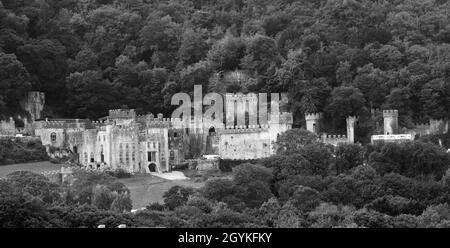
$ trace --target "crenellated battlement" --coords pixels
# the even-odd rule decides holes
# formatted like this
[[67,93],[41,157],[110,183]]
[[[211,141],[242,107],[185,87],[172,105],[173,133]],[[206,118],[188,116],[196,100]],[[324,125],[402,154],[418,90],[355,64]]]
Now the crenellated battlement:
[[255,93],[249,93],[245,94],[241,93],[236,94],[234,93],[226,93],[225,96],[225,101],[228,102],[242,101],[243,100],[251,102],[258,102],[258,95]]
[[389,109],[387,110],[383,110],[383,116],[385,117],[392,116],[394,117],[398,117],[398,110],[393,109]]
[[136,118],[136,113],[134,109],[116,109],[112,110],[109,110],[109,116],[107,116],[111,119],[121,119],[125,118],[128,119],[132,119]]
[[250,133],[265,132],[269,130],[269,125],[251,125],[247,126],[226,126],[225,129],[222,129],[217,132],[227,134],[244,133]]
[[334,135],[324,134],[322,137],[325,139],[347,139],[347,135]]
[[349,143],[349,141],[347,135],[333,135],[323,134],[321,138],[323,143],[330,144],[335,146],[341,143]]
[[59,119],[51,120],[47,119],[44,121],[40,121],[36,122],[36,128],[59,128],[57,129],[64,128],[88,128],[91,124],[95,123],[88,120],[84,119]]
[[414,128],[419,128],[421,129],[430,128],[430,123],[414,123]]
[[65,122],[61,121],[50,121],[52,120],[48,121],[46,119],[46,121],[42,123],[42,127],[45,128],[64,128],[65,126]]
[[306,113],[305,115],[305,119],[308,120],[318,120],[322,118],[323,117],[323,113],[319,112],[320,113]]

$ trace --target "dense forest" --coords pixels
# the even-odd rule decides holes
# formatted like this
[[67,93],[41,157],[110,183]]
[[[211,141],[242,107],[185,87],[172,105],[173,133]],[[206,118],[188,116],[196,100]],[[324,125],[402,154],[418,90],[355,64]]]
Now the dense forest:
[[[129,173],[122,170],[114,171],[94,171],[76,170],[71,184],[55,184],[44,176],[30,172],[13,172],[0,181],[0,227],[96,227],[102,224],[113,228],[125,223],[128,227],[194,227],[198,228],[227,227],[327,227],[367,227],[371,228],[404,227],[450,227],[450,155],[440,146],[425,142],[417,141],[372,145],[342,144],[335,148],[317,141],[316,135],[301,129],[291,129],[280,136],[277,142],[278,149],[276,155],[262,160],[241,163],[234,161],[235,165],[225,161],[233,171],[229,174],[209,170],[204,186],[200,188],[174,186],[164,193],[162,202],[148,202],[147,208],[131,213],[132,203],[129,190],[119,178],[130,177]],[[193,181],[200,177],[192,176]],[[204,177],[204,173],[197,175]]]
[[[0,116],[4,118],[22,111],[18,103],[27,90],[45,91],[47,98],[46,117],[78,117],[95,119],[106,115],[108,109],[126,106],[147,112],[171,114],[170,98],[176,92],[192,92],[194,84],[203,84],[204,91],[229,92],[289,92],[291,107],[297,125],[302,125],[304,112],[324,112],[331,129],[342,129],[347,115],[359,115],[362,124],[371,109],[395,108],[400,112],[400,126],[407,127],[433,119],[445,119],[450,117],[450,2],[443,0],[387,0],[381,1],[359,0],[213,0],[209,1],[173,0],[36,0],[32,1],[2,0],[0,4]],[[239,72],[239,81],[225,75],[230,72]]]

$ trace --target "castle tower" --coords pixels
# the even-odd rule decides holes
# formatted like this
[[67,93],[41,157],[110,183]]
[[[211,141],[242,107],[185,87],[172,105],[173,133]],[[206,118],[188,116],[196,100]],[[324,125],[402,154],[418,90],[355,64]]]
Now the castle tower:
[[383,110],[384,126],[384,133],[385,135],[396,134],[398,130],[398,110]]
[[354,130],[357,118],[358,117],[352,116],[350,116],[346,118],[347,128],[347,138],[349,143],[354,143]]
[[318,134],[320,130],[320,121],[322,117],[322,113],[306,113],[305,116],[306,124],[306,128],[307,130],[316,134]]

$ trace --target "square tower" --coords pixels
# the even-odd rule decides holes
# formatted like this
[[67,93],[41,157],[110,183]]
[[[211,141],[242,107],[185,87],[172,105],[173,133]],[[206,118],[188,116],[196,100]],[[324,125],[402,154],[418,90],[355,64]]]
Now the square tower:
[[396,134],[398,131],[398,110],[383,110],[384,126],[384,133],[385,135],[389,135]]

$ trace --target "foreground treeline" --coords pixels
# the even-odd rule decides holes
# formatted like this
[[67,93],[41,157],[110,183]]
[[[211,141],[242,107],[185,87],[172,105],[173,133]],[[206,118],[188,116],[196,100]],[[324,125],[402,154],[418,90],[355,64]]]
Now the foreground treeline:
[[111,172],[105,173],[77,170],[74,175],[74,180],[72,185],[52,183],[46,176],[25,171],[12,172],[5,179],[0,179],[0,227],[7,227],[33,228],[38,227],[95,227],[100,223],[110,226],[131,223],[127,219],[127,215],[122,213],[131,210],[132,205],[128,189],[121,183],[117,181],[117,176],[122,177],[127,173],[122,172],[116,173]]
[[122,224],[132,227],[450,227],[450,154],[435,144],[418,141],[399,144],[386,144],[362,146],[355,144],[334,147],[319,143],[313,134],[303,130],[293,129],[282,135],[277,141],[278,149],[275,156],[263,160],[234,166],[231,177],[210,178],[201,189],[195,189],[175,186],[164,194],[164,203],[152,203],[145,209],[130,214],[131,204],[128,189],[115,179],[126,176],[123,172],[113,174],[77,172],[72,186],[51,184],[45,177],[27,172],[15,172],[0,182],[0,224],[5,227],[95,227],[102,224],[112,228]]
[[21,163],[47,160],[48,156],[45,148],[40,140],[31,138],[26,138],[14,137],[16,138],[8,137],[0,137],[0,166],[3,165]]
[[[431,119],[445,119],[450,117],[450,79],[450,37],[449,2],[444,0],[391,0],[381,1],[359,0],[258,0],[219,0],[207,1],[173,0],[150,1],[146,0],[54,0],[24,1],[2,0],[0,6],[0,105],[0,117],[16,116],[20,111],[18,102],[27,90],[39,90],[47,93],[46,116],[57,116],[98,118],[107,115],[107,110],[125,105],[146,112],[171,114],[170,99],[175,92],[192,92],[194,84],[203,84],[204,91],[229,92],[245,91],[264,92],[289,92],[296,123],[301,124],[305,112],[324,112],[330,129],[345,129],[345,116],[360,116],[357,134],[361,140],[375,128],[365,118],[371,109],[394,108],[400,111],[400,126],[410,128],[415,123],[423,123]],[[241,72],[238,80],[226,72],[237,70]]]

